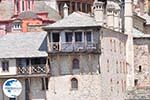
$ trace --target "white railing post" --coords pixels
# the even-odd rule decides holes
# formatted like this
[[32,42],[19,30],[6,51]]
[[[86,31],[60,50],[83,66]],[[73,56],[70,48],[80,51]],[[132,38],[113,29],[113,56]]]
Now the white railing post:
[[32,70],[31,59],[29,59],[29,74],[32,74]]

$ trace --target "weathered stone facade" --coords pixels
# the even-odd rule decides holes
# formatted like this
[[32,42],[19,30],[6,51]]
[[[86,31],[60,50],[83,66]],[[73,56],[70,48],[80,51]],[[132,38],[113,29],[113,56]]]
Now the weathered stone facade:
[[101,73],[102,77],[101,79],[106,81],[102,81],[102,100],[124,100],[125,96],[125,92],[127,88],[126,86],[127,82],[127,76],[126,78],[128,72],[126,71],[128,70],[126,62],[126,42],[127,36],[124,34],[118,32],[118,33],[114,31],[106,29],[102,29],[101,32],[101,44],[102,54],[100,55],[101,57]]
[[138,38],[138,37],[136,38],[135,36],[134,41],[134,50],[135,54],[134,58],[135,66],[135,79],[139,80],[138,81],[136,85],[138,86],[136,87],[141,87],[150,86],[150,76],[149,78],[150,74],[149,76],[150,72],[149,74],[150,70],[149,65],[150,65],[149,60],[150,59],[149,52],[150,48],[149,47],[150,45],[149,44],[150,42],[149,37]]

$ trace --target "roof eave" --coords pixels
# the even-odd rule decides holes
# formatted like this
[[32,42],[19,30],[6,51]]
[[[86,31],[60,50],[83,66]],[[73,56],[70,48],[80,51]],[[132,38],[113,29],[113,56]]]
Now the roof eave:
[[74,26],[68,27],[70,26],[66,27],[44,27],[42,28],[46,31],[51,30],[59,30],[72,29],[78,29],[85,28],[83,29],[96,28],[101,28],[101,26],[100,25],[97,25],[93,26]]

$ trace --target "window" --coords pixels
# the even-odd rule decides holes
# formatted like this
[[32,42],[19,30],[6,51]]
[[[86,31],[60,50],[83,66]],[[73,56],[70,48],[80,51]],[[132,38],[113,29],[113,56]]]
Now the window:
[[59,42],[59,36],[60,38],[59,33],[60,32],[53,32],[52,34],[53,42]]
[[19,1],[17,0],[16,3],[17,12],[21,11],[19,9]]
[[85,12],[86,12],[86,4],[84,3],[82,3],[82,11]]
[[75,90],[78,89],[78,80],[76,78],[72,78],[71,81],[71,89]]
[[17,22],[15,24],[14,22],[13,28],[16,29],[21,29],[21,23]]
[[123,80],[121,80],[122,92],[124,91],[124,84]]
[[2,71],[9,71],[9,62],[7,61],[3,61],[1,62],[2,66]]
[[92,40],[92,35],[90,31],[86,32],[86,40],[87,42],[91,42]]
[[75,32],[75,42],[82,42],[82,32]]
[[16,100],[16,98],[11,98],[8,100]]
[[73,34],[72,32],[65,32],[66,42],[72,42],[72,38]]
[[88,13],[91,12],[91,8],[90,10],[91,6],[89,3],[87,6],[87,11]]
[[41,78],[42,82],[42,90],[48,90],[48,80],[49,82],[48,78]]
[[113,92],[113,87],[111,85],[111,92]]
[[121,41],[119,44],[120,51],[120,55],[122,52]]
[[31,0],[28,0],[28,9],[32,8],[29,6],[31,6],[30,3]]
[[110,51],[112,51],[112,39],[110,39]]
[[120,73],[122,73],[122,62],[120,60]]
[[138,84],[138,79],[135,79],[134,81],[134,85],[137,86]]
[[119,85],[119,81],[117,81],[117,94],[119,94],[119,88],[120,90]]
[[72,12],[76,10],[75,7],[75,2],[72,2]]
[[75,58],[74,60],[73,58],[73,67],[71,68],[75,69],[79,69],[79,60]]
[[24,5],[24,0],[22,2],[22,11],[26,10],[23,8],[25,8]]
[[109,72],[109,60],[107,60],[107,72]]
[[123,71],[125,75],[126,73],[126,71],[125,62],[123,62]]
[[139,68],[139,72],[142,72],[142,66],[140,64]]
[[81,11],[80,4],[80,2],[77,2],[77,11]]
[[111,77],[110,82],[112,85],[113,83],[113,81]]
[[116,41],[114,39],[114,52],[116,52]]
[[116,61],[116,73],[118,73],[118,61]]
[[117,84],[119,84],[119,81],[117,81]]

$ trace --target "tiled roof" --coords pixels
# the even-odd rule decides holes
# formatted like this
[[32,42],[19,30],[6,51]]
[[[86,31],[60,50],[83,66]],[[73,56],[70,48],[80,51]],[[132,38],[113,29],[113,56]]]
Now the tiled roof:
[[47,56],[46,49],[47,48],[46,41],[46,33],[44,32],[29,32],[27,33],[8,33],[8,34],[1,37],[0,40],[0,58],[19,58],[36,57],[43,57]]
[[133,28],[133,35],[136,36],[143,36],[144,34],[145,33],[135,28]]
[[38,18],[37,14],[31,11],[24,11],[26,12],[22,12],[17,18],[18,19],[23,19],[34,18]]
[[146,24],[150,24],[150,17],[147,13],[142,16],[139,16],[146,20]]
[[150,88],[148,87],[142,87],[144,88],[135,89],[131,91],[128,91],[127,93],[126,100],[150,100]]
[[69,28],[74,27],[92,27],[99,26],[96,22],[94,18],[87,14],[80,12],[75,12],[66,17],[61,20],[60,20],[53,24],[47,25],[49,26],[44,27],[44,29],[52,29],[63,28],[61,29],[65,28],[67,28],[71,27]]
[[[1,1],[0,4],[0,18],[3,20],[8,20],[12,17],[14,13],[14,11],[13,2],[12,4],[13,0],[8,0],[6,1]],[[8,1],[8,2],[7,3],[7,1]]]
[[36,13],[41,12],[48,12],[48,18],[52,20],[56,21],[60,19],[61,19],[61,17],[58,12],[46,4],[47,3],[41,0],[42,1],[38,0],[37,0],[33,3],[35,3],[34,6],[34,10],[32,10]]
[[[61,19],[61,17],[58,12],[53,9],[49,6],[43,1],[41,0],[42,1],[38,0],[37,0],[33,3],[35,3],[34,6],[34,8],[33,12],[37,13],[40,12],[48,12],[48,18],[52,20],[56,21],[60,19]],[[14,14],[14,5],[13,0],[4,0],[0,2],[0,19],[5,20],[9,20]]]

